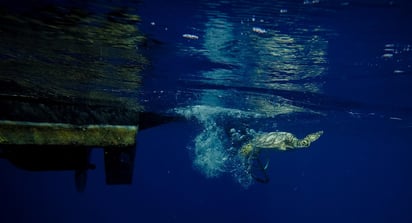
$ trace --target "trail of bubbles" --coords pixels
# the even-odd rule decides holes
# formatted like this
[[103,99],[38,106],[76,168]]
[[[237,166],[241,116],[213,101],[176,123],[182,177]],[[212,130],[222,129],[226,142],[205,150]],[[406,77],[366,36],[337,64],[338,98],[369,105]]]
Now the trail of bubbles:
[[217,177],[226,171],[228,163],[228,156],[225,150],[224,139],[222,138],[223,132],[222,128],[217,127],[215,124],[210,123],[206,123],[207,125],[205,129],[194,139],[194,145],[193,149],[194,153],[194,166],[200,171],[207,177],[210,178]]
[[194,138],[192,146],[187,147],[192,151],[194,157],[193,166],[208,178],[213,178],[218,177],[224,174],[231,175],[242,187],[247,188],[252,184],[253,180],[248,172],[247,165],[243,156],[239,155],[238,150],[241,144],[252,137],[256,133],[252,130],[247,129],[244,131],[236,130],[234,127],[229,130],[225,129],[224,122],[234,118],[236,122],[245,118],[252,118],[263,117],[262,115],[255,113],[241,111],[241,110],[218,107],[202,106],[199,105],[182,108],[177,108],[173,111],[190,119],[195,118],[202,126],[203,130]]

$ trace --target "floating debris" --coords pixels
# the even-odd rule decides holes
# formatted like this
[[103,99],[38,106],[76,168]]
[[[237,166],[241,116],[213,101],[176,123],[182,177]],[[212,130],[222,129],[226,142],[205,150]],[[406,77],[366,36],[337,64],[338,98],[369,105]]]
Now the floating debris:
[[400,70],[394,70],[393,73],[396,74],[402,74],[406,71]]
[[267,32],[266,30],[258,27],[254,27],[253,26],[252,31],[258,33],[263,34]]
[[321,2],[318,0],[311,0],[313,1],[308,0],[304,0],[303,4],[305,5],[310,4],[317,4]]
[[190,34],[183,34],[182,37],[189,39],[191,39],[196,40],[200,38],[196,35]]
[[393,54],[391,53],[386,53],[381,56],[383,58],[392,58],[393,56]]

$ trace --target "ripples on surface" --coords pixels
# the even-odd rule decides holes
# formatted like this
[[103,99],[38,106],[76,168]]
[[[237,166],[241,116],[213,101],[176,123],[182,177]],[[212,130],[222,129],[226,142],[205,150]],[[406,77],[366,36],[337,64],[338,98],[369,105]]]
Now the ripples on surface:
[[[234,4],[223,1],[219,3],[204,3],[204,12],[205,22],[198,43],[182,45],[180,50],[186,54],[196,55],[214,63],[222,65],[214,68],[197,71],[197,75],[182,78],[190,86],[202,86],[201,93],[197,96],[199,104],[208,104],[240,108],[246,110],[261,110],[268,113],[267,105],[274,104],[281,109],[281,105],[289,107],[288,101],[280,96],[264,94],[256,94],[260,92],[237,92],[241,101],[249,100],[245,103],[233,104],[240,101],[227,94],[227,90],[223,87],[240,89],[242,87],[267,90],[278,90],[294,92],[322,93],[323,89],[322,77],[327,71],[327,43],[326,36],[333,35],[333,32],[308,19],[307,13],[311,12],[311,8],[305,8],[302,3],[293,3],[277,2],[254,4],[245,1]],[[221,104],[226,99],[233,102],[227,105]],[[214,87],[223,89],[221,91],[214,89]],[[298,108],[299,113],[304,109]]]
[[127,7],[92,2],[64,5],[51,1],[47,3],[40,3],[26,9],[22,8],[30,4],[20,6],[11,4],[7,7],[1,8],[0,21],[0,34],[2,40],[0,44],[0,65],[2,69],[0,76],[1,92],[2,96],[13,96],[31,98],[41,98],[54,99],[62,101],[91,102],[113,105],[120,102],[135,106],[139,105],[136,96],[141,82],[140,71],[147,62],[137,50],[138,46],[142,44],[144,38],[137,28],[137,22],[141,21],[138,16],[127,11]]

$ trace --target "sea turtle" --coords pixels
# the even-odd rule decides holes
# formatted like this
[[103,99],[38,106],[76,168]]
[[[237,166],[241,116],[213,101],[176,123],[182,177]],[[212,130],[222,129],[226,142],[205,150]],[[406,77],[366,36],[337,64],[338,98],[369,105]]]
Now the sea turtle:
[[304,148],[309,147],[311,143],[317,140],[323,133],[323,131],[319,131],[308,135],[302,139],[299,139],[291,133],[287,132],[272,132],[260,134],[255,137],[243,146],[240,150],[240,154],[246,157],[253,155],[257,155],[261,149],[272,149],[279,150],[283,151],[298,148]]

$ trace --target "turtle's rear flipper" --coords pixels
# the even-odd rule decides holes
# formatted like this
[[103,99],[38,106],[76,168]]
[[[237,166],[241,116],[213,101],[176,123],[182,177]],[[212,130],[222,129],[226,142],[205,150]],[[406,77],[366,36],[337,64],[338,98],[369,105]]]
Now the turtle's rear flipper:
[[249,161],[250,169],[250,173],[253,179],[260,183],[268,183],[270,180],[269,176],[266,171],[266,170],[268,166],[269,162],[268,162],[264,165],[258,156],[254,156],[256,157],[251,157]]

